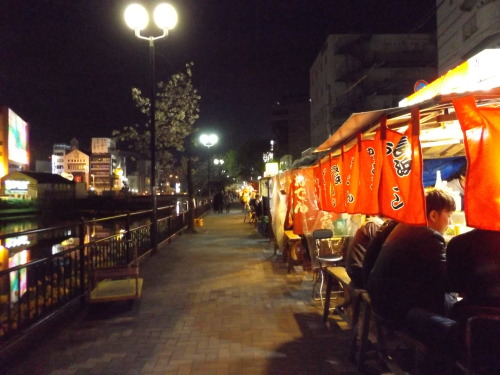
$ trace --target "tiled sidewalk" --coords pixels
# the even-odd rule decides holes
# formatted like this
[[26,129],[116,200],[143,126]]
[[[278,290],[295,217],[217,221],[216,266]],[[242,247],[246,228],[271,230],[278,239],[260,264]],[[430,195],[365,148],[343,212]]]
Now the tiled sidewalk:
[[297,374],[358,374],[347,355],[349,332],[323,325],[321,321],[321,308],[310,298],[313,283],[311,273],[301,271],[288,273],[280,255],[274,256],[273,247],[253,226],[243,222],[243,214],[235,207],[230,214],[211,214],[204,219],[204,226],[197,228],[197,233],[187,233],[160,247],[158,253],[142,263],[140,271],[144,281],[143,296],[128,309],[124,303],[94,305],[63,328],[41,342],[38,347],[29,353],[25,353],[16,367],[9,370],[8,375],[130,374],[185,374],[200,375],[255,374],[286,375]]

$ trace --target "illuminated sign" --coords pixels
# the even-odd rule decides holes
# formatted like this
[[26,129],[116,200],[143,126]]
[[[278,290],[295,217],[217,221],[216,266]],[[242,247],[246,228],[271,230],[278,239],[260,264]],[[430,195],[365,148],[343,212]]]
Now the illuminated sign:
[[10,109],[8,111],[8,157],[10,161],[17,163],[26,165],[29,163],[27,150],[28,146],[28,124],[24,121]]
[[112,144],[112,140],[109,138],[92,138],[91,143],[92,154],[106,154],[110,153],[110,151]]
[[29,181],[23,180],[6,180],[5,183],[5,190],[6,194],[27,194],[28,191]]
[[500,49],[486,49],[445,74],[408,97],[399,102],[399,107],[404,107],[413,105],[433,98],[440,95],[478,91],[486,91],[495,88],[500,87],[500,75],[498,72],[498,66],[500,66]]
[[268,176],[273,176],[279,173],[279,164],[276,162],[269,162],[265,164],[265,171],[264,175],[267,177]]
[[263,153],[263,160],[265,163],[270,162],[272,161],[274,157],[273,152],[267,152]]

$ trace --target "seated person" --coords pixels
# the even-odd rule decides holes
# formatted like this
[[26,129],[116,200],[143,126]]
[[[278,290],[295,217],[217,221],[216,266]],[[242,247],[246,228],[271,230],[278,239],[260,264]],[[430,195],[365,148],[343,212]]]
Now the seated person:
[[453,312],[458,313],[461,308],[468,306],[479,306],[500,308],[500,232],[476,229],[469,232],[454,237],[449,243],[447,248],[446,257],[447,275],[448,287],[451,292],[457,292],[464,298],[453,307]]
[[459,170],[456,174],[451,176],[449,181],[447,181],[447,186],[450,190],[459,192],[463,198],[466,180],[467,165],[465,163]]
[[259,194],[256,194],[254,198],[251,199],[249,203],[251,211],[254,213],[256,219],[259,219],[261,215],[262,217],[263,210],[261,198]]
[[391,232],[395,228],[398,223],[397,221],[391,219],[387,219],[378,229],[375,234],[374,237],[370,242],[368,246],[364,257],[362,270],[363,280],[366,289],[366,287],[370,273],[381,250],[382,246]]
[[[450,316],[459,323],[459,335],[456,341],[457,358],[463,358],[465,344],[464,337],[466,320],[470,317],[477,314],[472,307],[500,308],[500,232],[477,229],[454,237],[448,244],[446,255],[446,272],[449,291],[460,293],[463,299],[453,305]],[[500,331],[498,323],[492,324],[484,320],[476,329],[480,328],[478,334],[479,342],[473,338],[471,343],[479,353],[478,361],[486,373],[500,373],[500,360],[498,356],[498,350]]]
[[354,288],[361,289],[365,289],[365,286],[362,272],[363,262],[368,245],[375,235],[378,228],[383,224],[383,220],[377,216],[371,216],[356,232],[347,251],[345,263],[346,271],[351,279],[351,284]]
[[427,226],[412,226],[400,223],[392,231],[383,245],[380,253],[370,274],[367,287],[371,300],[373,311],[382,318],[398,324],[403,323],[409,310],[413,308],[420,308],[435,313],[445,315],[445,240],[443,236],[450,222],[451,215],[455,209],[455,202],[452,196],[445,192],[437,189],[432,189],[426,192],[426,202]]

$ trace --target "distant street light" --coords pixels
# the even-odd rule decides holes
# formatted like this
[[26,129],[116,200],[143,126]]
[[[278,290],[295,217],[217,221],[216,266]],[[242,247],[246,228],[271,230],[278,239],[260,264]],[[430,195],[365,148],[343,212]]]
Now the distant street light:
[[[214,146],[218,141],[218,136],[215,134],[201,134],[199,138],[200,143],[207,147],[209,150],[209,154],[210,154],[210,147]],[[211,165],[210,161],[211,157],[209,155],[207,165],[208,163],[208,191],[209,199],[211,196],[211,190],[210,179],[211,179],[210,175]]]
[[224,160],[222,159],[214,159],[214,163],[217,167],[218,165],[218,177],[219,183],[221,179],[221,174],[225,171],[221,169],[224,163]]
[[156,176],[156,134],[155,111],[156,103],[155,80],[155,58],[154,41],[166,37],[169,30],[173,29],[177,23],[178,18],[176,10],[172,5],[165,3],[161,3],[155,7],[153,15],[155,23],[162,31],[162,35],[158,36],[142,36],[140,32],[147,27],[149,22],[149,16],[147,11],[141,4],[132,4],[127,7],[124,14],[125,21],[128,27],[134,30],[136,37],[149,41],[150,75],[150,142],[151,164],[150,189],[152,200],[152,216],[151,241],[152,251],[156,253],[157,247],[157,217]]

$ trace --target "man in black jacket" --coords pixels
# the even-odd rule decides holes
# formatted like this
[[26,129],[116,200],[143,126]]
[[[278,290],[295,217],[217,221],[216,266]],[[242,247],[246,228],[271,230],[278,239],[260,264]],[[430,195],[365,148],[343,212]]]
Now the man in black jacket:
[[412,226],[399,223],[386,240],[371,272],[368,282],[368,290],[374,312],[383,318],[398,323],[403,323],[410,308],[421,308],[437,314],[445,314],[446,299],[445,290],[445,253],[446,245],[443,235],[449,225],[451,215],[455,209],[455,202],[452,196],[445,192],[437,189],[432,189],[426,193],[426,209],[428,226]]
[[379,227],[383,224],[383,220],[377,216],[370,216],[367,220],[356,232],[347,251],[345,263],[346,271],[351,279],[351,285],[357,289],[365,289],[365,285],[363,275],[363,265],[365,254],[370,243],[374,237]]

